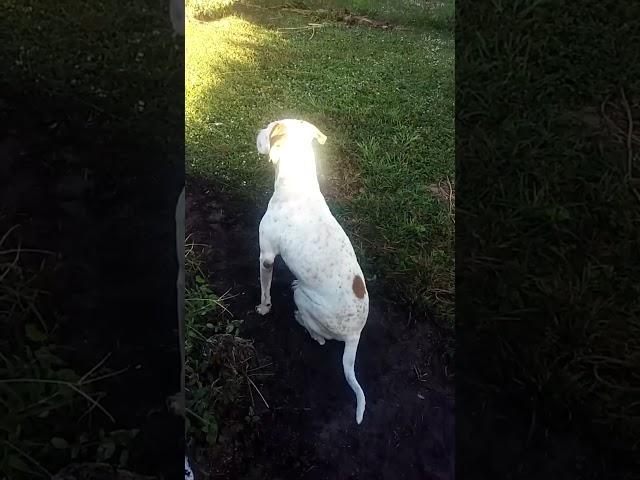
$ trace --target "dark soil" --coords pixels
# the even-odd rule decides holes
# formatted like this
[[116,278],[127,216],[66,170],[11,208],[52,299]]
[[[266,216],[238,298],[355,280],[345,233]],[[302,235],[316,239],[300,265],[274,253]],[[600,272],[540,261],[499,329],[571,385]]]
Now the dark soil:
[[259,387],[270,408],[256,401],[261,419],[249,444],[242,449],[221,446],[223,453],[214,458],[196,460],[196,469],[202,478],[263,479],[293,478],[316,479],[452,479],[454,475],[454,405],[452,381],[442,360],[445,335],[426,314],[418,314],[386,298],[383,284],[373,280],[368,283],[371,301],[369,319],[361,337],[356,366],[356,374],[365,392],[367,404],[363,422],[359,427],[355,421],[355,399],[343,376],[341,361],[343,344],[332,341],[320,346],[293,319],[294,305],[290,285],[293,276],[279,258],[276,262],[272,287],[273,309],[267,316],[261,317],[253,310],[260,297],[258,261],[258,223],[267,206],[237,200],[205,182],[192,180],[187,183],[187,233],[193,242],[207,245],[207,267],[218,293],[230,290],[236,296],[228,301],[228,307],[237,318],[244,320],[244,336],[253,340],[258,353],[270,359],[272,376],[265,377]]
[[[43,319],[51,329],[51,347],[80,377],[106,356],[110,355],[104,366],[108,371],[127,370],[94,386],[105,394],[100,403],[116,418],[114,424],[97,411],[79,422],[80,412],[71,418],[56,417],[56,435],[71,440],[85,432],[93,442],[98,436],[98,430],[139,429],[127,467],[137,472],[173,478],[182,473],[183,422],[167,408],[166,398],[179,390],[179,362],[175,286],[176,275],[174,210],[181,179],[181,162],[162,161],[162,145],[154,152],[153,145],[111,129],[89,112],[65,98],[52,98],[17,93],[0,97],[0,235],[16,224],[15,235],[23,247],[53,252],[41,266],[42,256],[22,255],[25,268],[40,270],[38,287],[47,294],[38,306]],[[49,458],[37,458],[53,473],[71,461],[68,451],[59,451]],[[50,440],[51,431],[25,433],[31,441]],[[74,460],[78,462],[95,461],[95,446]],[[2,337],[12,348],[24,340],[4,331]],[[10,318],[2,326],[19,333],[25,329]]]

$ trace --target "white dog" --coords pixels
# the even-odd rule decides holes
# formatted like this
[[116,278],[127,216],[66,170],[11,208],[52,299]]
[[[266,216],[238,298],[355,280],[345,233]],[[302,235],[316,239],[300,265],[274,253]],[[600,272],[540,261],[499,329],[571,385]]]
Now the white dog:
[[368,316],[369,300],[363,274],[349,239],[330,211],[319,188],[312,142],[315,138],[322,145],[327,137],[309,122],[287,119],[271,123],[257,134],[257,149],[260,154],[268,155],[276,168],[274,192],[259,228],[260,260],[261,304],[255,308],[263,316],[271,310],[270,291],[274,259],[279,254],[297,279],[293,282],[294,300],[298,309],[295,313],[296,321],[306,328],[311,337],[323,345],[326,338],[345,342],[343,357],[344,374],[357,399],[356,420],[360,425],[365,408],[365,396],[355,377],[354,366],[360,335]]

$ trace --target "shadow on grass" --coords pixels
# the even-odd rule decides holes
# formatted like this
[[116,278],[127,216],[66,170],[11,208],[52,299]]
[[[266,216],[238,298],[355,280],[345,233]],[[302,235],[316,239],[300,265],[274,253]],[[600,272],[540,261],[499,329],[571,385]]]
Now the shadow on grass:
[[[192,62],[203,61],[200,73],[187,71],[187,85],[196,90],[187,101],[187,168],[192,174],[211,178],[264,206],[272,188],[272,169],[255,151],[255,132],[275,118],[300,117],[315,123],[330,139],[318,152],[320,179],[331,206],[353,238],[355,248],[384,276],[403,285],[394,292],[423,311],[434,308],[450,321],[453,302],[453,222],[446,206],[429,193],[431,186],[453,178],[453,67],[450,42],[438,34],[391,33],[373,29],[330,26],[313,30],[307,26],[307,18],[284,11],[237,5],[236,14],[212,23],[194,23],[189,29],[199,36],[198,45],[190,43],[186,52]],[[221,53],[211,56],[211,48]]]
[[[372,20],[388,22],[394,26],[406,27],[424,30],[436,30],[449,34],[453,32],[455,24],[455,0],[436,1],[426,0],[386,0],[381,1],[361,0],[299,0],[290,4],[290,8],[304,9],[308,10],[309,15],[329,19],[341,19],[347,14],[364,16]],[[259,0],[251,3],[257,3],[264,7],[271,8],[283,7],[283,3],[279,0]]]
[[[628,11],[622,5],[591,1],[569,10],[550,3],[538,9],[499,2],[502,13],[499,21],[483,6],[462,20],[458,38],[459,108],[457,113],[461,155],[460,172],[468,193],[459,197],[458,240],[458,311],[460,356],[460,413],[458,424],[461,429],[474,425],[474,409],[507,413],[508,422],[490,421],[484,434],[493,441],[498,430],[515,436],[504,443],[526,455],[519,465],[507,465],[480,447],[484,442],[461,443],[458,448],[471,458],[479,458],[492,473],[516,468],[523,478],[544,476],[534,450],[555,461],[543,467],[556,469],[553,476],[573,478],[582,470],[609,478],[621,478],[630,466],[640,428],[637,389],[630,381],[630,371],[637,362],[640,304],[637,285],[640,246],[637,232],[640,210],[628,179],[626,148],[616,132],[627,128],[619,85],[626,87],[633,117],[640,113],[640,106],[631,93],[638,90],[637,48],[631,47],[638,39],[636,29],[632,35]],[[617,115],[620,123],[612,128],[600,113],[600,106],[609,95],[608,115]],[[477,438],[473,433],[460,431],[458,439]]]
[[[414,300],[438,281],[421,270],[430,264],[432,251],[446,258],[439,264],[443,285],[452,281],[451,249],[452,227],[448,210],[426,194],[427,186],[453,174],[453,72],[450,45],[438,34],[392,34],[378,30],[337,27],[307,28],[308,18],[279,10],[266,10],[241,5],[215,22],[190,22],[187,26],[187,132],[187,170],[192,177],[191,218],[199,220],[194,227],[216,249],[209,264],[213,283],[236,288],[237,299],[229,300],[229,308],[246,321],[242,332],[255,340],[257,348],[272,356],[277,375],[260,387],[272,408],[259,412],[264,421],[239,435],[227,418],[218,418],[223,441],[216,445],[217,459],[226,459],[237,441],[245,442],[242,450],[250,462],[236,452],[237,472],[262,478],[293,472],[302,475],[310,466],[334,479],[357,471],[366,477],[381,469],[389,476],[399,467],[407,478],[424,478],[428,473],[451,479],[452,459],[452,395],[441,362],[438,336],[426,313],[430,298],[410,312],[386,300],[397,292],[383,291],[389,285],[409,284]],[[255,151],[255,133],[274,118],[299,117],[315,123],[329,138],[317,152],[322,188],[338,184],[326,197],[348,232],[370,279],[373,312],[358,362],[369,377],[371,418],[359,431],[353,430],[353,415],[341,371],[326,365],[339,365],[340,346],[333,341],[326,351],[307,348],[305,333],[291,323],[291,297],[285,270],[276,270],[274,296],[282,297],[281,307],[265,322],[255,316],[252,303],[257,283],[257,224],[273,189],[273,167]],[[373,445],[369,450],[347,451],[339,447],[336,438],[344,434],[357,443],[365,436]],[[404,433],[393,459],[386,460],[388,447],[385,434],[393,425]],[[415,394],[426,384],[415,381],[416,370],[433,372],[435,394]],[[251,408],[249,397],[239,398],[237,408]],[[407,399],[400,413],[391,397]],[[217,461],[212,473],[223,474],[224,461]],[[436,408],[426,415],[423,400]],[[382,271],[381,278],[373,278],[373,266]],[[303,366],[299,365],[298,352],[307,356]],[[249,440],[259,430],[257,446]],[[330,383],[313,384],[316,376]],[[416,63],[407,61],[403,54],[416,58]],[[386,347],[386,356],[374,353]]]

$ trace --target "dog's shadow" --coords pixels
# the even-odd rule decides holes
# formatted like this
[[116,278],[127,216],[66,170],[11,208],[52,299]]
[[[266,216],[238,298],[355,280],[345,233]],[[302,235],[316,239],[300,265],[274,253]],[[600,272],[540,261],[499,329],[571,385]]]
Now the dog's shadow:
[[[367,402],[363,422],[358,426],[355,421],[356,400],[344,377],[342,363],[344,343],[330,340],[321,347],[294,318],[295,307],[291,285],[294,277],[280,257],[276,258],[271,290],[272,310],[263,317],[254,310],[260,301],[258,225],[264,210],[226,196],[206,183],[191,180],[187,190],[187,231],[193,234],[193,242],[207,245],[207,268],[213,273],[210,278],[217,291],[230,290],[232,295],[227,304],[236,319],[243,319],[241,336],[253,341],[260,363],[265,366],[255,380],[269,407],[257,399],[253,408],[260,417],[263,443],[274,448],[263,454],[270,459],[272,454],[293,458],[312,454],[315,462],[326,459],[328,472],[338,465],[342,471],[380,472],[386,478],[393,478],[397,472],[409,471],[407,478],[452,478],[449,473],[452,463],[453,403],[443,380],[436,376],[438,368],[429,362],[436,344],[435,333],[423,315],[412,314],[387,297],[383,283],[372,282],[367,285],[370,296],[369,316],[363,330],[356,359],[356,376],[365,393]],[[390,431],[401,447],[388,459]],[[432,477],[424,472],[437,472]]]
[[[262,316],[252,310],[247,313],[245,324],[247,336],[265,345],[265,349],[271,357],[280,381],[289,389],[287,402],[300,408],[312,409],[315,421],[325,424],[335,418],[337,411],[347,425],[356,425],[354,420],[355,398],[344,377],[342,362],[344,342],[328,341],[322,346],[311,338],[307,331],[294,320],[295,305],[291,284],[295,277],[280,257],[276,257],[271,290],[272,308],[268,315]],[[384,351],[384,338],[389,338],[389,333],[380,321],[381,316],[378,305],[371,305],[369,317],[360,341],[356,363],[356,375],[367,395],[368,409],[372,408],[378,395],[377,380],[388,369],[387,356],[379,353]],[[256,284],[245,290],[259,304],[260,286],[256,280]],[[254,278],[258,279],[258,264]]]

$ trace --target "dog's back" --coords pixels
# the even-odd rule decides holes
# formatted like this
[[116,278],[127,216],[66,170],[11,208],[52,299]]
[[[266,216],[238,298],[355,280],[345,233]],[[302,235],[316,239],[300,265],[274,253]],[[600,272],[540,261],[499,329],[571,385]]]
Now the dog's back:
[[270,123],[266,128],[259,131],[256,140],[258,152],[267,155],[276,168],[274,192],[260,226],[260,266],[261,302],[255,310],[263,316],[271,310],[270,287],[275,256],[279,254],[297,279],[294,283],[294,301],[298,309],[294,313],[295,320],[306,328],[312,338],[322,345],[329,339],[339,340],[346,343],[342,360],[345,378],[357,397],[356,422],[361,424],[366,404],[364,393],[355,376],[355,362],[360,335],[368,316],[369,300],[363,274],[350,241],[342,228],[331,213],[320,191],[317,179],[315,157],[311,144],[314,139],[323,144],[327,137],[314,126],[301,120],[287,119]]
[[277,242],[281,257],[298,280],[297,288],[303,289],[305,293],[317,306],[317,321],[327,328],[334,339],[341,340],[360,332],[364,326],[368,312],[368,296],[363,274],[358,262],[353,248],[345,232],[331,213],[322,195],[318,191],[307,195],[290,199],[280,198],[275,193],[259,228],[269,230]]

